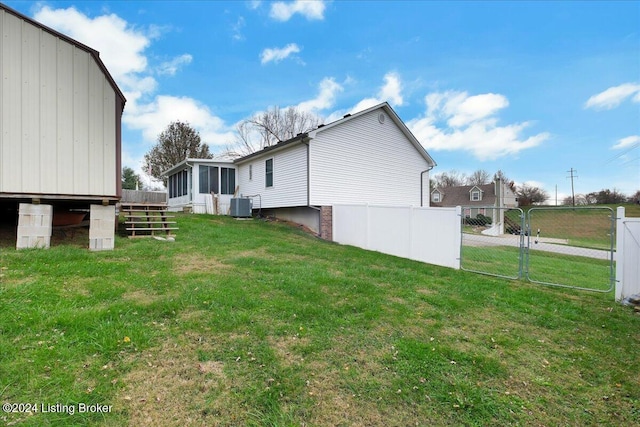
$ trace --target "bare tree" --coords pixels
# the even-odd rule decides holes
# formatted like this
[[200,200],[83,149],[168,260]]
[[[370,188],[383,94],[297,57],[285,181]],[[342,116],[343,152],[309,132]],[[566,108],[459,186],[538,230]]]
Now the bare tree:
[[516,188],[516,194],[518,198],[518,202],[519,206],[528,206],[542,203],[547,200],[549,196],[547,192],[539,187],[531,186],[525,183],[520,186]]
[[461,173],[456,170],[452,170],[447,172],[443,172],[434,176],[434,180],[436,188],[442,188],[465,185],[467,178],[465,174]]
[[282,109],[276,106],[245,120],[241,121],[236,127],[236,137],[232,144],[228,145],[226,154],[235,157],[244,156],[292,138],[300,134],[315,129],[321,122],[320,118],[312,114],[293,107]]
[[158,137],[158,142],[144,157],[144,169],[146,174],[157,180],[163,180],[162,173],[174,165],[188,158],[212,158],[208,145],[201,142],[200,134],[186,122],[176,121],[169,124],[165,130]]
[[466,180],[467,185],[482,185],[489,184],[491,181],[490,174],[485,170],[479,169],[472,173]]

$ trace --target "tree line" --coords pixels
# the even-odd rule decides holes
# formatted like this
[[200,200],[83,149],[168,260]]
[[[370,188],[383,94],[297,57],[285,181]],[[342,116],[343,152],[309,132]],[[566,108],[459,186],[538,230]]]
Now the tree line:
[[485,170],[479,169],[468,175],[455,170],[443,172],[436,175],[432,178],[430,184],[431,190],[436,188],[440,189],[444,189],[448,187],[464,186],[485,185],[490,183],[499,179],[509,187],[514,193],[518,199],[519,206],[528,206],[544,203],[549,197],[548,193],[543,189],[539,187],[524,183],[520,185],[516,185],[514,181],[508,178],[506,174],[500,169],[492,175]]
[[583,206],[601,204],[612,204],[629,203],[640,204],[640,190],[629,196],[625,195],[614,188],[613,190],[609,189],[603,189],[599,191],[585,194],[576,194],[575,197],[569,196],[563,199],[562,204],[567,205]]

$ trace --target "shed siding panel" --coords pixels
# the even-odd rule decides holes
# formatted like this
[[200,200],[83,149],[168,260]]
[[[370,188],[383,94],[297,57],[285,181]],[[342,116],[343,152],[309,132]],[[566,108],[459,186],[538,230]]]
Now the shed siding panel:
[[117,120],[116,115],[116,95],[109,84],[106,79],[102,79],[102,83],[103,89],[102,94],[103,116],[103,132],[102,136],[103,146],[103,156],[102,160],[103,164],[103,194],[110,195],[115,195],[117,192],[117,168],[118,170],[116,155],[116,124]]
[[57,73],[56,63],[57,47],[57,39],[46,32],[41,32],[40,38],[40,145],[39,185],[41,192],[49,193],[57,191],[57,169],[55,160],[57,149],[57,103],[56,99]]
[[0,85],[0,120],[0,192],[100,196],[116,196],[118,169],[116,129],[119,118],[116,104],[117,94],[91,54],[25,20],[6,11],[0,10],[0,67],[2,74]]
[[104,194],[104,154],[103,150],[104,128],[104,117],[103,92],[104,88],[102,74],[95,62],[89,61],[89,112],[88,145],[89,149],[88,156],[88,165],[87,175],[89,179],[89,194]]
[[40,152],[39,148],[40,136],[40,107],[40,91],[39,82],[40,72],[39,61],[40,57],[39,52],[39,29],[29,25],[22,25],[22,61],[21,65],[22,87],[22,95],[23,99],[21,115],[22,153],[21,163],[22,185],[26,192],[37,192],[39,188],[39,182]]
[[74,131],[73,147],[74,153],[73,173],[74,194],[89,194],[89,176],[87,167],[89,160],[89,90],[89,54],[74,47],[73,96],[73,105]]
[[[254,203],[256,208],[261,201],[261,208],[269,208],[303,206],[307,206],[307,145],[300,144],[275,153],[266,153],[240,165],[239,170],[239,180],[240,190],[243,195],[261,195],[260,199],[256,198]],[[265,174],[266,170],[265,161],[273,157],[273,187],[266,187]],[[252,179],[249,181],[249,174],[250,164],[252,169]]]
[[73,46],[59,40],[57,44],[57,61],[56,63],[58,71],[57,76],[57,148],[56,161],[57,169],[56,173],[58,186],[57,191],[63,194],[74,194],[74,151],[73,140],[74,142],[73,125],[74,121],[69,118],[73,116],[73,66],[74,50]]
[[[326,205],[352,203],[366,203],[388,205],[409,205],[420,206],[420,186],[421,172],[430,167],[426,161],[386,113],[384,123],[378,122],[378,116],[383,110],[377,109],[369,113],[318,133],[316,138],[310,143],[310,201],[312,205]],[[424,205],[428,207],[429,185],[429,173],[422,175]]]
[[22,54],[22,22],[8,13],[2,12],[3,17],[2,40],[2,59],[1,63],[2,71],[2,133],[1,137],[2,163],[0,170],[2,177],[2,192],[10,191],[14,188],[20,188],[22,184],[21,166],[22,160],[21,130],[22,98],[21,58]]

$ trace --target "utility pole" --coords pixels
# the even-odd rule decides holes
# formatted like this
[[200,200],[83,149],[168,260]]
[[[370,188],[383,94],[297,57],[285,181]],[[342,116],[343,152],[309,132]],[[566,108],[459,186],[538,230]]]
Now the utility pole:
[[570,176],[566,178],[570,178],[571,179],[572,199],[572,204],[574,208],[575,206],[575,202],[574,183],[574,178],[578,178],[576,177],[578,176],[573,174],[578,172],[576,171],[578,170],[574,170],[572,167],[569,172],[568,170],[567,173],[570,173]]

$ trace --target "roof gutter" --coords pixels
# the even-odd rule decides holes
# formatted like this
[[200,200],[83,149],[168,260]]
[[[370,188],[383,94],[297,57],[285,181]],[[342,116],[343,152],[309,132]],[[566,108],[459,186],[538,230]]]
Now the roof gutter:
[[424,174],[429,172],[430,171],[434,168],[434,164],[427,169],[421,172],[420,177],[420,206],[423,207],[423,192],[424,194],[423,186],[424,188],[423,178]]

